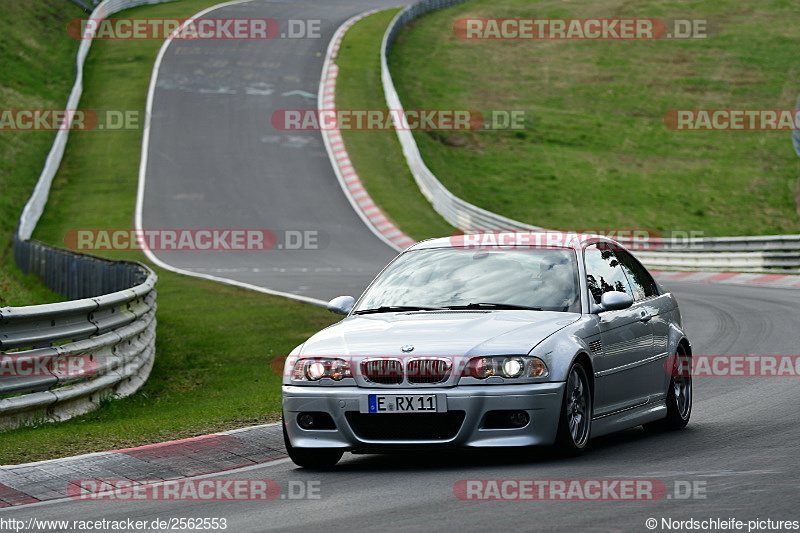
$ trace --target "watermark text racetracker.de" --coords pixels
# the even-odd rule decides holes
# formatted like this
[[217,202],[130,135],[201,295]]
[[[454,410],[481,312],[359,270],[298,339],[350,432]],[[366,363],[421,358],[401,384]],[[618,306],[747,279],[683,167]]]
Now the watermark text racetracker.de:
[[271,479],[240,479],[207,478],[203,479],[162,480],[100,479],[73,479],[67,486],[67,493],[71,499],[83,501],[248,501],[269,501],[281,499],[296,500],[300,499],[315,500],[321,499],[321,480],[290,480],[280,483]]
[[19,353],[8,353],[0,355],[0,379],[7,378],[55,377],[60,380],[73,381],[80,379],[89,379],[100,373],[116,372],[121,375],[132,375],[140,370],[141,364],[137,359],[105,352],[49,355],[31,355],[25,352]]
[[48,356],[37,356],[26,354],[18,354],[11,353],[0,356],[0,379],[20,377],[49,377],[54,376],[63,378],[76,377],[90,377],[98,372],[98,363],[92,354],[83,354]]
[[453,492],[457,499],[468,501],[638,501],[706,499],[706,481],[688,480],[674,480],[670,486],[658,479],[464,479],[456,482],[453,487]]
[[673,377],[800,377],[800,355],[695,355],[671,355],[664,362],[664,369]]
[[344,130],[366,131],[373,130],[451,131],[524,130],[531,121],[526,110],[416,109],[280,109],[273,112],[270,118],[272,126],[278,131],[321,131]]
[[579,245],[582,239],[594,237],[605,237],[616,240],[626,247],[632,250],[656,250],[662,247],[663,239],[662,234],[659,230],[639,228],[595,228],[591,229],[526,231],[522,230],[469,230],[459,231],[450,237],[450,245],[457,249],[474,250],[487,249],[538,248],[561,247],[573,245]]
[[330,240],[328,233],[321,230],[284,230],[250,229],[144,229],[140,230],[120,229],[74,229],[67,231],[64,237],[64,243],[67,248],[76,251],[141,250],[162,251],[254,251],[283,250],[320,250],[326,248]]
[[139,130],[149,127],[149,115],[143,110],[119,109],[111,110],[73,109],[0,109],[0,131],[54,131],[59,130],[82,131],[112,131]]
[[670,129],[676,131],[787,131],[800,130],[800,110],[794,109],[671,109],[664,115],[664,123]]
[[579,244],[582,239],[590,239],[594,237],[603,237],[616,241],[626,249],[637,251],[651,251],[663,249],[671,249],[679,251],[701,251],[714,249],[714,240],[708,238],[705,232],[700,230],[661,230],[642,228],[580,228],[559,230],[471,229],[458,230],[450,237],[451,245],[459,249],[506,249],[534,247],[560,247]]
[[324,29],[333,25],[329,22],[318,19],[296,19],[280,20],[269,18],[201,18],[163,19],[159,18],[141,19],[113,18],[99,19],[74,19],[67,24],[67,34],[74,39],[121,40],[155,39],[246,40],[301,39],[320,39]]
[[707,19],[616,18],[589,18],[585,19],[573,18],[463,18],[455,21],[453,31],[457,38],[482,40],[493,39],[528,40],[647,40],[670,39],[705,39],[717,31],[717,25]]

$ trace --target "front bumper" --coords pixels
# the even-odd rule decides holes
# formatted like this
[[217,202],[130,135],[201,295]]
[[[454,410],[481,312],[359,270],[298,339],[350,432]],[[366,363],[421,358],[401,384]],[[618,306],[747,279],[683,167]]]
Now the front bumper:
[[[284,425],[292,446],[300,448],[338,448],[352,451],[390,449],[422,446],[445,445],[461,447],[497,447],[549,445],[555,442],[565,382],[512,385],[463,386],[449,388],[408,388],[388,390],[384,388],[283,386],[283,401]],[[394,420],[410,423],[399,414],[379,414],[357,415],[369,394],[434,394],[446,396],[447,413],[463,412],[463,421],[453,436],[446,438],[395,438],[385,431],[380,437],[367,436],[349,422],[358,416],[363,420],[372,420],[366,417],[396,417],[382,420],[391,424]],[[485,427],[487,413],[499,410],[522,410],[528,413],[530,421],[524,428],[489,429]],[[297,415],[302,412],[323,412],[329,414],[335,423],[336,429],[316,430],[302,429],[297,423]],[[417,417],[430,417],[434,414],[418,414]],[[430,419],[418,418],[416,421],[425,422]]]

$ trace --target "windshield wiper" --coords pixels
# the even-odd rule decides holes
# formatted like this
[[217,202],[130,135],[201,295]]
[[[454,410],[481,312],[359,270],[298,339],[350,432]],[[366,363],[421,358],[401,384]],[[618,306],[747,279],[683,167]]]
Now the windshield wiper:
[[529,310],[542,311],[543,309],[539,307],[524,306],[520,305],[502,303],[480,302],[472,303],[461,305],[446,306],[447,309],[497,309],[504,310],[502,309],[515,310]]
[[352,313],[357,315],[366,314],[393,312],[411,311],[432,310],[438,310],[443,308],[436,307],[416,306],[405,306],[393,305],[391,306],[381,306],[376,308],[357,310]]

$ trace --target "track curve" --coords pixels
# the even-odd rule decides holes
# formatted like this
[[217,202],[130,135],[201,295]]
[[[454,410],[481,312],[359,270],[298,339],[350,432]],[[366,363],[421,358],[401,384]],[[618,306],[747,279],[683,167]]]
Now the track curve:
[[258,40],[173,40],[165,47],[152,91],[151,121],[143,154],[138,220],[143,230],[226,229],[271,230],[278,236],[278,246],[285,245],[285,233],[311,232],[317,249],[274,249],[266,251],[196,251],[156,250],[151,253],[160,263],[201,275],[225,278],[283,293],[324,301],[341,294],[358,295],[378,272],[397,252],[374,234],[351,207],[334,174],[319,131],[280,131],[269,122],[274,112],[283,109],[316,109],[316,95],[327,45],[337,27],[353,15],[389,2],[318,2],[308,3],[251,1],[222,6],[204,14],[202,18],[273,18],[286,28],[286,20],[321,20],[319,38]]

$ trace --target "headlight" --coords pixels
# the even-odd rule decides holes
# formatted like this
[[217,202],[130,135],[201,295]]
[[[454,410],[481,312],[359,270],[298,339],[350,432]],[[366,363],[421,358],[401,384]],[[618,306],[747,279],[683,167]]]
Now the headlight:
[[502,366],[502,372],[505,377],[514,378],[519,377],[522,373],[524,369],[525,363],[521,358],[516,357],[512,358],[507,358],[503,361]]
[[323,378],[329,378],[338,381],[345,378],[352,377],[349,362],[343,359],[337,358],[301,358],[295,363],[292,376],[293,380],[302,381],[317,381]]
[[544,362],[540,358],[529,356],[492,356],[474,358],[469,361],[464,369],[462,376],[480,379],[485,379],[491,376],[498,376],[509,379],[518,378],[533,378],[546,377],[549,372]]

